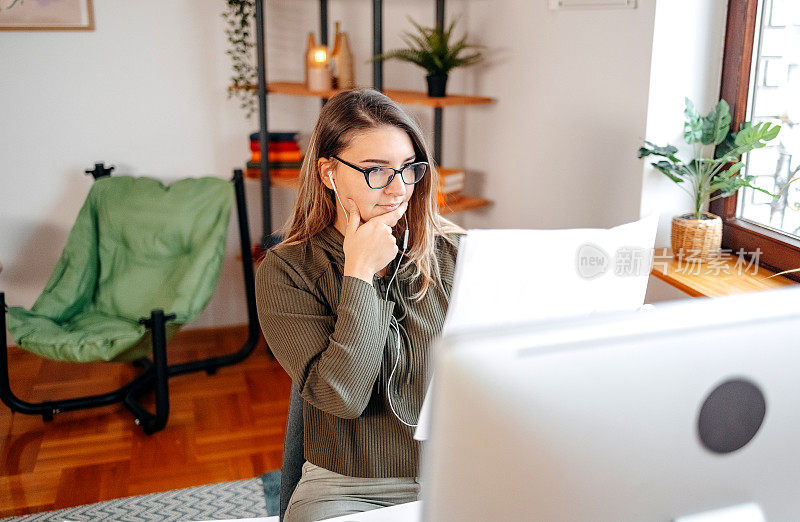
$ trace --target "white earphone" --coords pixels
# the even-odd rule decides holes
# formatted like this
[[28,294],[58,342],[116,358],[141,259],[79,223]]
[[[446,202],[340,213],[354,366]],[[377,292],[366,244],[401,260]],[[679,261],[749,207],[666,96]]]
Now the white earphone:
[[404,234],[401,256],[394,273],[387,286],[385,300],[388,299],[388,295],[390,287],[396,276],[400,266],[400,264],[406,252],[408,241],[409,235],[409,231],[407,218],[404,214],[404,216],[406,223],[406,228]]
[[341,206],[344,212],[346,219],[346,221],[349,225],[349,213],[343,204],[338,194],[332,175],[332,171],[328,171],[328,177],[330,181],[337,200]]
[[[391,388],[391,384],[400,359],[400,347],[401,339],[399,326],[396,319],[392,317],[395,323],[395,325],[389,324],[395,328],[396,336],[396,348],[397,352],[396,360],[386,384],[386,391],[390,409],[397,419],[403,424],[410,427],[416,427],[417,425],[412,423],[406,422],[398,413],[394,407],[392,399]],[[409,230],[407,216],[403,215],[406,221],[406,227],[404,234],[401,256],[394,273],[387,286],[385,299],[388,299],[388,293],[400,267],[400,264],[406,252],[409,236]],[[328,176],[337,200],[344,211],[347,223],[349,224],[349,213],[343,204],[339,196],[331,171],[329,171]]]

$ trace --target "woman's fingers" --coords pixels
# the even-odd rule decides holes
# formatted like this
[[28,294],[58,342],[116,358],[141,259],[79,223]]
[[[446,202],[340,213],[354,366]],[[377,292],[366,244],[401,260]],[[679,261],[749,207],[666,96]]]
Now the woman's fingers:
[[346,231],[348,235],[352,235],[359,227],[361,223],[361,218],[360,213],[356,204],[354,200],[348,197],[348,213],[349,219],[347,223]]
[[345,240],[343,246],[345,254],[345,275],[352,275],[370,281],[372,276],[388,265],[396,256],[399,250],[392,228],[407,209],[408,203],[404,202],[396,210],[372,218],[365,223],[361,223],[361,215],[353,199],[348,198],[347,202],[349,221],[346,228]]
[[405,201],[396,209],[390,212],[383,214],[377,216],[372,219],[391,227],[395,225],[403,215],[407,209],[408,205],[408,201]]

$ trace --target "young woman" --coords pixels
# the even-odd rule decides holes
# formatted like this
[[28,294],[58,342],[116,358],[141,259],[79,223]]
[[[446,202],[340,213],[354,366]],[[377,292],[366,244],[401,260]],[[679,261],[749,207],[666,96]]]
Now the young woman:
[[329,100],[320,113],[303,165],[299,195],[284,242],[269,251],[257,271],[256,284],[259,318],[268,345],[304,397],[304,447],[306,463],[285,515],[287,521],[318,520],[418,500],[419,443],[413,440],[413,430],[426,389],[429,346],[442,328],[451,290],[460,229],[437,214],[436,173],[418,125],[395,103],[377,91],[365,89],[341,92]]

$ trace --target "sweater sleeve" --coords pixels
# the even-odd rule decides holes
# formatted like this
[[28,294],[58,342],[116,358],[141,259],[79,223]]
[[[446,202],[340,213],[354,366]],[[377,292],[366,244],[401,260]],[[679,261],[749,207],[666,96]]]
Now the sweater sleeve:
[[269,348],[297,385],[303,398],[316,408],[342,418],[357,418],[362,414],[368,403],[380,369],[394,303],[380,299],[372,285],[360,279],[348,276],[343,277],[337,315],[308,287],[306,282],[287,262],[271,251],[267,255],[259,268],[256,280],[256,293],[259,321]]

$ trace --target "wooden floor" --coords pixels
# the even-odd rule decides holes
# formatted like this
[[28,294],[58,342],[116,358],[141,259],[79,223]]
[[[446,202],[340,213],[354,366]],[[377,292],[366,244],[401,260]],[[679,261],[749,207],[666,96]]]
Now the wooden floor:
[[[44,423],[41,417],[13,413],[0,402],[0,517],[32,513],[117,498],[218,482],[251,478],[280,467],[291,379],[268,354],[262,341],[248,359],[236,365],[221,369],[213,376],[200,373],[177,376],[170,380],[170,414],[167,427],[162,431],[148,437],[134,424],[132,415],[120,405],[60,414],[50,423]],[[29,402],[110,391],[129,379],[136,372],[131,366],[118,363],[77,364],[50,362],[13,348],[10,352],[11,386],[17,396]],[[247,336],[244,327],[213,330],[180,332],[168,345],[169,363],[237,351]]]

